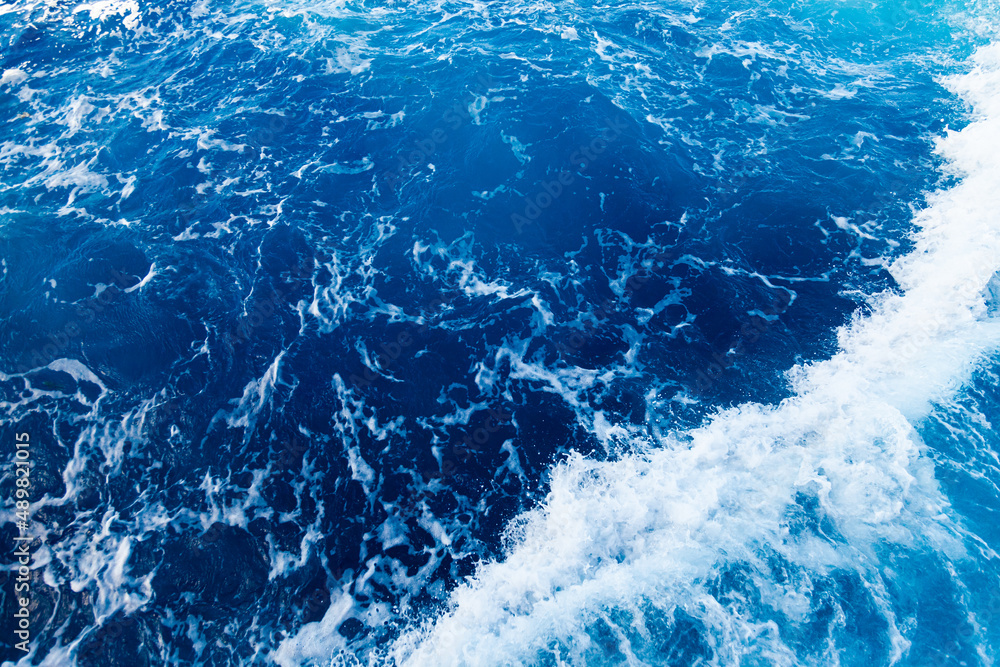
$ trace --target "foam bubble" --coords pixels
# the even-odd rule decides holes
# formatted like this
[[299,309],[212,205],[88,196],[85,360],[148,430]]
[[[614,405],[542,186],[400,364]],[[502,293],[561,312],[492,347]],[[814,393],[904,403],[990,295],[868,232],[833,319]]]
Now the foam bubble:
[[26,73],[22,70],[16,68],[4,70],[2,76],[0,76],[0,85],[9,85],[13,87],[18,85],[28,78]]
[[74,13],[88,11],[91,19],[103,21],[112,16],[123,16],[123,26],[133,31],[140,21],[140,11],[139,4],[134,0],[99,0],[95,2],[81,4],[74,8]]

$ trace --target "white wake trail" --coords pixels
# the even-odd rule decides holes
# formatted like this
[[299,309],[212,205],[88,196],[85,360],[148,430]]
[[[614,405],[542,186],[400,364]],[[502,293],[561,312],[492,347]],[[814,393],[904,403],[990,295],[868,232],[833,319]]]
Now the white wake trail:
[[[722,412],[701,428],[674,437],[656,449],[607,463],[574,457],[555,468],[548,498],[512,526],[507,559],[482,566],[476,576],[453,592],[448,612],[427,626],[403,636],[391,649],[392,660],[411,667],[478,666],[532,663],[547,653],[549,663],[584,664],[595,648],[593,627],[610,627],[622,656],[616,664],[642,664],[638,644],[651,636],[651,608],[668,615],[680,609],[706,626],[717,662],[729,665],[752,653],[775,664],[800,664],[772,625],[725,609],[702,585],[726,563],[740,562],[759,569],[765,551],[814,573],[849,567],[867,582],[890,628],[893,661],[902,657],[908,645],[879,586],[877,543],[927,547],[960,558],[962,548],[913,424],[938,400],[954,393],[984,357],[1000,346],[1000,324],[990,317],[987,298],[1000,262],[1000,44],[978,49],[969,73],[946,80],[946,86],[973,106],[972,124],[939,140],[937,149],[961,183],[931,196],[928,207],[916,215],[915,250],[891,266],[903,293],[882,296],[869,318],[859,318],[839,332],[839,352],[830,360],[790,370],[794,395],[777,406],[746,405]],[[790,581],[760,588],[766,602],[793,619],[806,620],[808,583]],[[818,500],[818,514],[828,520],[836,535],[819,530],[791,534],[786,516],[801,494]],[[836,645],[816,664],[836,664]]]

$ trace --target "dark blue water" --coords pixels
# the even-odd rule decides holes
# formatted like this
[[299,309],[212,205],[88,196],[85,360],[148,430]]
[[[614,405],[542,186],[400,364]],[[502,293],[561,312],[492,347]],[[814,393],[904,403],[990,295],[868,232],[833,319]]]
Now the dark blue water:
[[[993,665],[1000,647],[996,352],[998,228],[989,213],[999,188],[994,6],[939,2],[651,2],[631,3],[120,2],[0,4],[0,257],[0,406],[12,499],[15,432],[32,434],[33,638],[28,656],[14,647],[14,564],[2,576],[4,665],[213,665]],[[0,531],[5,546],[18,534],[12,507]]]

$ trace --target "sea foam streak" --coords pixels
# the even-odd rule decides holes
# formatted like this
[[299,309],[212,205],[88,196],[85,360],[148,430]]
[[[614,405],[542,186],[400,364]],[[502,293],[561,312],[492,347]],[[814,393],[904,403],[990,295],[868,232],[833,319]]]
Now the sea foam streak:
[[[892,611],[880,572],[880,545],[928,549],[961,559],[963,544],[912,424],[926,414],[933,402],[954,392],[982,358],[1000,344],[1000,323],[989,318],[989,284],[1000,264],[1000,45],[993,44],[974,54],[971,71],[944,82],[974,108],[973,123],[940,139],[937,149],[961,183],[931,196],[928,207],[916,215],[916,248],[891,268],[904,293],[883,295],[868,318],[859,318],[840,332],[840,351],[828,361],[791,369],[793,396],[776,407],[748,405],[722,412],[701,428],[611,463],[576,456],[556,467],[546,501],[512,525],[507,559],[482,566],[477,575],[453,593],[449,611],[426,627],[403,636],[389,651],[398,664],[412,665],[599,664],[598,626],[616,647],[615,664],[642,664],[642,644],[657,632],[655,619],[681,612],[701,623],[717,664],[735,664],[753,655],[773,664],[839,664],[840,649],[833,640],[819,653],[805,659],[786,643],[772,622],[722,606],[705,584],[729,562],[752,570],[763,602],[793,621],[807,620],[809,582],[791,577],[781,583],[766,575],[768,554],[803,572],[854,571],[867,588],[886,623],[892,663],[904,656],[910,642]],[[787,512],[803,497],[814,498],[823,529],[790,532]]]

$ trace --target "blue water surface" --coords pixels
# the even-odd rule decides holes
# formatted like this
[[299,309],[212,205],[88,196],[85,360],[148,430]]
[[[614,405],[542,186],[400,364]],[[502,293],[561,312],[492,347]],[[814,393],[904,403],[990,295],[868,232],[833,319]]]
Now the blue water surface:
[[[942,86],[940,77],[960,73],[998,15],[988,6],[923,1],[445,2],[142,1],[80,4],[18,1],[0,6],[0,166],[0,305],[0,404],[6,433],[28,431],[34,440],[35,638],[27,658],[3,638],[4,664],[103,665],[270,665],[281,642],[326,619],[328,654],[313,664],[380,664],[400,633],[443,612],[450,592],[483,562],[505,554],[504,527],[546,493],[551,466],[572,452],[609,460],[745,402],[775,404],[790,395],[785,370],[836,353],[838,327],[871,310],[871,296],[898,288],[887,266],[912,249],[912,218],[927,193],[954,183],[933,151],[935,138],[969,123],[965,104]],[[776,628],[801,664],[828,664],[830,645],[842,665],[991,665],[999,645],[997,580],[996,369],[987,362],[955,399],[918,425],[945,494],[984,550],[967,558],[884,548],[900,588],[886,593],[910,646],[899,655],[884,610],[850,571],[815,573],[808,622],[797,625],[761,603],[756,581],[739,561],[721,562],[709,589],[720,604]],[[631,647],[649,665],[728,664],[718,638],[699,619],[647,609],[652,638]],[[587,665],[628,664],[611,621],[592,626]],[[791,523],[810,531],[824,520],[804,496]],[[16,605],[9,567],[0,592],[5,628]],[[16,535],[12,516],[0,531],[5,545]],[[790,664],[763,655],[744,665]]]

